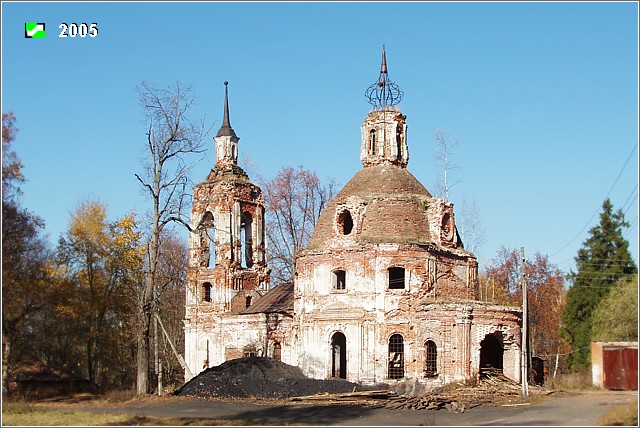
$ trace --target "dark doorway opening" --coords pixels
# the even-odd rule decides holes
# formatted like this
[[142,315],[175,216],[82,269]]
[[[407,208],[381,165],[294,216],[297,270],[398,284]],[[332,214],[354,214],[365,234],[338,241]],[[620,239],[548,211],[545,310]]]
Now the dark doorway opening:
[[496,331],[495,333],[486,335],[484,339],[480,342],[481,347],[480,352],[480,376],[481,378],[496,372],[502,373],[503,367],[503,355],[504,353],[502,333]]
[[331,345],[332,357],[332,368],[331,377],[338,378],[346,379],[346,338],[342,332],[336,332],[332,337]]

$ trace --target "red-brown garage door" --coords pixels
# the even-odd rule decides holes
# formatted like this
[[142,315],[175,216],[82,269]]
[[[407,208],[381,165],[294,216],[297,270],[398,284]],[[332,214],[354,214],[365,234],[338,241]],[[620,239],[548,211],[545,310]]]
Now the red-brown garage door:
[[638,348],[604,348],[603,353],[604,379],[604,386],[606,389],[619,390],[638,390]]

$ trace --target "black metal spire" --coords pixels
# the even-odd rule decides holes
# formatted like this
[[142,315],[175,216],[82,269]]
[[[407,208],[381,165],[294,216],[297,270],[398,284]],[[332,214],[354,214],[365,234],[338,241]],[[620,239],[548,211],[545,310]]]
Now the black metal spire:
[[393,81],[389,80],[387,66],[385,48],[383,44],[382,55],[382,61],[380,73],[378,80],[367,89],[365,95],[369,103],[373,105],[375,109],[382,109],[396,105],[403,99],[403,93],[397,85]]
[[224,110],[223,123],[216,136],[218,137],[223,136],[228,136],[237,137],[235,133],[230,124],[229,116],[228,97],[228,81],[224,81],[225,89],[225,95]]

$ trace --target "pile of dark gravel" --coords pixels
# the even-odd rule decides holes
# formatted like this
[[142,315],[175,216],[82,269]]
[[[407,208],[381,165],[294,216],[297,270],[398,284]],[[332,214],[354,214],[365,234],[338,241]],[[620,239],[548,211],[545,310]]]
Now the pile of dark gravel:
[[320,393],[337,393],[367,390],[359,384],[340,379],[322,380],[311,379],[305,376],[299,368],[284,363],[276,359],[261,357],[246,357],[227,361],[220,365],[205,370],[178,389],[172,394],[180,396],[239,398],[286,398],[309,395]]

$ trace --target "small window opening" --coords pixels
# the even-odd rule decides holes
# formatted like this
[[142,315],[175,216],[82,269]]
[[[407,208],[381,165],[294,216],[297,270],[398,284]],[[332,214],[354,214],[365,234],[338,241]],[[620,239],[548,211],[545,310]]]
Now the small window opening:
[[332,272],[332,286],[334,290],[345,290],[346,288],[346,272],[343,270],[336,270]]
[[246,308],[249,308],[251,306],[252,300],[252,296],[246,296]]
[[397,155],[397,159],[400,160],[402,159],[402,130],[399,125],[397,128],[396,135]]
[[209,283],[205,283],[202,285],[203,295],[203,301],[207,302],[211,302],[212,300],[211,292],[212,290],[212,285]]
[[430,340],[425,343],[426,360],[425,358],[425,377],[433,377],[437,376],[437,349],[436,344]]
[[389,285],[389,289],[405,289],[405,269],[401,267],[392,267],[388,269]]
[[377,146],[376,145],[377,141],[376,140],[377,138],[375,129],[371,129],[369,135],[369,151],[371,155],[375,155],[376,153]]
[[402,335],[399,334],[395,334],[390,337],[388,349],[389,353],[388,376],[391,379],[400,379],[404,377],[404,344]]
[[275,342],[273,346],[273,358],[277,360],[281,360],[281,345],[279,342]]
[[343,210],[338,217],[338,227],[340,232],[344,235],[348,235],[352,232],[353,226],[353,220],[349,210]]

